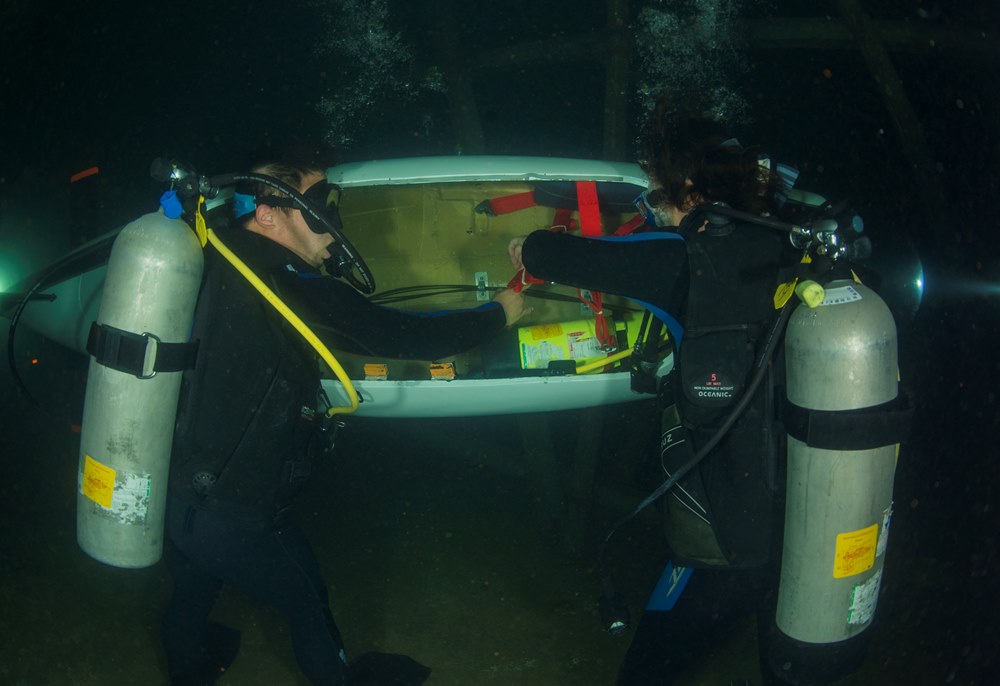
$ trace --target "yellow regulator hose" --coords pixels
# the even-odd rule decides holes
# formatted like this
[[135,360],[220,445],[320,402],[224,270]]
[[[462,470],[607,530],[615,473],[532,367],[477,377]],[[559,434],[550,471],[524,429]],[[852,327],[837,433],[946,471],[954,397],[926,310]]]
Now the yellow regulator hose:
[[343,385],[350,401],[350,405],[331,407],[326,411],[327,417],[342,413],[350,413],[356,411],[359,406],[358,395],[351,381],[343,368],[323,342],[315,334],[243,261],[224,244],[211,228],[207,227],[200,211],[201,203],[199,203],[199,210],[196,216],[196,232],[203,246],[208,242],[228,261],[236,268],[239,272],[302,336],[317,352]]
[[[615,363],[631,356],[634,349],[630,347],[601,359],[576,367],[576,374],[585,374],[600,370],[607,365]],[[660,343],[666,342],[667,338],[666,333],[660,338]]]
[[630,348],[596,361],[577,367],[576,374],[583,374],[598,370],[608,365],[628,357],[632,355],[632,349]]

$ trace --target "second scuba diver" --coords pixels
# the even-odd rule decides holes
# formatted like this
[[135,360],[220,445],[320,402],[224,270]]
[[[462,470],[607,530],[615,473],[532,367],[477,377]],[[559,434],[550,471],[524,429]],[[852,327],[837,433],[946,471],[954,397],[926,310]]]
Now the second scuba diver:
[[[621,237],[595,239],[542,230],[511,242],[509,250],[514,267],[542,280],[624,296],[643,305],[665,326],[674,345],[675,370],[657,386],[662,415],[660,463],[666,478],[711,438],[740,398],[775,314],[773,299],[780,272],[800,258],[780,232],[750,223],[732,223],[714,228],[696,208],[707,203],[723,203],[736,210],[755,213],[779,212],[798,172],[772,163],[752,148],[744,148],[722,124],[697,116],[668,117],[660,106],[645,131],[642,165],[652,184],[642,200],[652,230]],[[666,499],[666,530],[677,603],[667,612],[650,606],[643,614],[618,675],[618,685],[670,685],[711,648],[717,637],[752,615],[764,593],[776,586],[773,551],[779,516],[779,435],[774,422],[773,395],[777,380],[761,384],[745,412],[704,461],[679,482]],[[678,415],[685,428],[686,440],[678,440]]]

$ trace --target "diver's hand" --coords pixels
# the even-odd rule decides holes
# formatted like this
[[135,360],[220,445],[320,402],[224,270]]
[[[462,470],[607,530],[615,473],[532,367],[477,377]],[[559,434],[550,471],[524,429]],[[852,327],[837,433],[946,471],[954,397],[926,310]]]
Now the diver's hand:
[[502,306],[505,314],[507,326],[511,326],[527,314],[531,313],[531,308],[525,307],[525,295],[508,288],[495,293],[493,300]]
[[517,237],[511,240],[508,245],[508,251],[512,265],[516,271],[523,268],[522,255],[522,247],[526,237],[522,236],[523,237]]

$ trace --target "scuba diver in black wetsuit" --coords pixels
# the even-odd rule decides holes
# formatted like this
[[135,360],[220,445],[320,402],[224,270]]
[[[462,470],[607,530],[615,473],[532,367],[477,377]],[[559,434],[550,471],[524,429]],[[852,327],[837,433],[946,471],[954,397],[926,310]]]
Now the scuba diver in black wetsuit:
[[[741,146],[721,124],[698,117],[667,118],[659,107],[645,135],[643,165],[652,185],[642,199],[650,230],[628,236],[593,239],[539,230],[509,246],[513,264],[538,279],[625,296],[642,304],[665,326],[674,345],[675,370],[655,386],[662,408],[660,463],[667,478],[713,437],[742,395],[776,314],[773,299],[782,271],[800,258],[780,232],[750,222],[706,222],[709,202],[756,214],[779,213],[797,173]],[[780,431],[776,430],[773,397],[778,378],[757,387],[746,410],[702,463],[680,480],[665,500],[666,530],[671,562],[663,581],[670,586],[669,602],[651,602],[642,616],[618,675],[618,685],[669,684],[707,652],[719,635],[753,613],[762,595],[776,585],[775,543],[780,527]]]
[[[195,316],[192,339],[201,341],[196,366],[185,373],[172,457],[166,530],[169,540],[167,559],[175,587],[164,619],[164,638],[171,684],[212,684],[235,657],[239,641],[238,631],[207,621],[223,583],[286,613],[297,662],[310,683],[328,685],[363,683],[378,669],[370,658],[349,664],[329,607],[326,587],[309,543],[288,515],[293,497],[308,479],[314,459],[322,452],[316,432],[321,420],[315,411],[320,385],[319,365],[312,349],[230,264],[213,251],[206,253],[206,268]],[[272,186],[260,184],[237,194],[234,206],[237,226],[219,233],[253,271],[305,318],[347,333],[357,349],[383,356],[434,359],[477,345],[523,316],[523,297],[510,291],[500,292],[492,302],[477,309],[428,315],[407,313],[374,305],[348,285],[319,271],[324,262],[333,273],[334,236]],[[319,166],[300,162],[259,164],[253,170],[298,189],[316,212],[334,216],[337,206],[327,203],[330,188]],[[422,683],[430,671],[404,656],[386,656],[396,669],[392,683]]]

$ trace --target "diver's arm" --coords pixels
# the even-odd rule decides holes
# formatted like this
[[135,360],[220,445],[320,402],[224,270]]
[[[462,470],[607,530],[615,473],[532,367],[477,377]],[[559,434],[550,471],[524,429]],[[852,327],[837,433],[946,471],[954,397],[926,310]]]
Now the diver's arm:
[[304,279],[289,275],[284,278],[285,288],[308,317],[324,328],[336,332],[337,340],[356,352],[384,357],[434,360],[476,347],[503,330],[507,317],[500,303],[493,301],[476,308],[423,313],[408,312],[374,304],[355,290],[342,282],[328,277]]
[[510,288],[506,288],[497,292],[493,297],[493,301],[501,305],[505,314],[506,326],[510,327],[523,317],[531,312],[531,308],[525,307],[525,297],[523,293],[514,290]]
[[685,243],[678,234],[663,232],[648,232],[629,236],[592,239],[544,230],[531,233],[521,246],[520,256],[528,273],[543,280],[622,296],[658,307],[666,312],[676,313],[685,298],[688,281],[688,265]]

